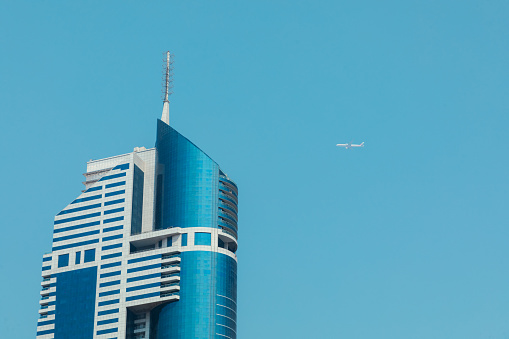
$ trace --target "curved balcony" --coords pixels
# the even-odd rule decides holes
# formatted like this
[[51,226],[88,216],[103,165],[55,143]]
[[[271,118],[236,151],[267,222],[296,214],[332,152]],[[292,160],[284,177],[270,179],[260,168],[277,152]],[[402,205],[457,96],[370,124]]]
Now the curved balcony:
[[221,211],[218,216],[218,224],[221,225],[225,226],[232,229],[236,232],[238,232],[237,223],[235,222],[231,219],[225,216],[225,213],[221,213]]
[[161,283],[165,283],[176,282],[178,283],[180,281],[180,277],[177,272],[173,274],[166,275],[162,274],[161,277]]
[[161,266],[161,274],[169,273],[180,272],[180,267],[177,265],[168,265],[166,266]]
[[229,190],[223,187],[219,187],[220,195],[221,197],[221,193],[227,197],[233,202],[236,204],[234,205],[238,205],[238,200],[236,196]]
[[177,264],[181,262],[181,258],[177,256],[173,257],[169,257],[165,258],[164,257],[161,259],[162,263],[162,265],[175,264]]
[[230,226],[225,223],[221,223],[221,221],[220,219],[219,226],[220,230],[228,234],[236,239],[238,238],[238,236],[237,231]]
[[236,214],[238,214],[238,208],[236,204],[232,201],[228,199],[224,199],[224,198],[220,196],[219,198],[219,202],[220,206],[225,206]]
[[238,197],[236,193],[229,187],[225,185],[220,182],[219,185],[219,190],[225,191],[226,192],[234,197],[235,197],[236,200],[238,200]]
[[164,284],[162,283],[160,287],[161,293],[172,292],[178,292],[180,289],[179,283],[172,283]]
[[160,298],[163,299],[170,301],[177,301],[181,298],[179,298],[179,293],[177,292],[161,292],[160,294]]
[[232,213],[233,213],[236,218],[237,218],[238,212],[236,208],[231,206],[233,206],[230,202],[226,203],[225,200],[221,199],[219,201],[219,207],[222,208],[226,209]]
[[238,246],[237,239],[233,237],[229,234],[228,233],[220,232],[218,241],[219,239],[218,247],[222,248],[234,253],[237,251]]
[[227,177],[220,176],[219,178],[219,182],[224,185],[231,188],[234,192],[237,197],[238,195],[238,188],[236,184],[232,181],[226,178]]
[[219,206],[219,210],[218,215],[221,216],[222,216],[235,223],[236,226],[238,223],[237,215],[232,211],[230,209],[226,209],[222,206]]
[[236,207],[238,206],[238,200],[231,194],[224,191],[220,189],[219,192],[219,198],[227,201],[232,204]]

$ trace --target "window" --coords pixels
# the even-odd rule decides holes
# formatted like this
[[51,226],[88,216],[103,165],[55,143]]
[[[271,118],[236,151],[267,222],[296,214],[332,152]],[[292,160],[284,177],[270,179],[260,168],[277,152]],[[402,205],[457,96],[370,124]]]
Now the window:
[[81,252],[76,252],[75,260],[75,264],[80,264],[81,260]]
[[218,237],[218,247],[225,248],[225,244],[223,240],[220,240],[222,239]]
[[68,266],[69,262],[69,254],[58,255],[58,267],[64,267]]
[[196,232],[195,235],[194,245],[203,245],[210,246],[211,244],[211,234],[209,233]]
[[143,200],[144,182],[144,173],[138,166],[134,165],[132,196],[132,203],[131,226],[131,235],[141,234],[142,229]]
[[167,238],[167,247],[171,247],[172,245],[172,238],[171,236]]
[[161,239],[158,243],[158,247],[161,248],[162,248],[162,241]]
[[236,252],[236,247],[234,243],[232,242],[228,243],[227,242],[227,247],[226,249],[231,252],[234,253]]
[[95,261],[95,249],[91,249],[89,250],[85,250],[84,257],[84,263],[91,262]]
[[182,234],[181,239],[182,237],[181,242],[181,246],[187,246],[187,242],[188,234],[186,233],[184,234]]

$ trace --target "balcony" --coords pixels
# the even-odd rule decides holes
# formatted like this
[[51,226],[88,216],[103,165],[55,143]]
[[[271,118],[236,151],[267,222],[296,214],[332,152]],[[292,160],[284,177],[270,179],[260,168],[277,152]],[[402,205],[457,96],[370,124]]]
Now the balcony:
[[167,229],[152,231],[130,236],[130,240],[131,254],[155,250],[161,248],[167,248],[165,247],[159,247],[159,242],[162,241],[165,243],[165,239],[171,236],[178,235],[181,233],[181,228],[177,227]]

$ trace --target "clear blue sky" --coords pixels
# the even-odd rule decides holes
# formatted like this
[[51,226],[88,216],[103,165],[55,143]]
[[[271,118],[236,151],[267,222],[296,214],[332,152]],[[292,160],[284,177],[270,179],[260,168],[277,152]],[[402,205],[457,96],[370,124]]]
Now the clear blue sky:
[[[154,147],[156,120],[161,114],[160,83],[163,50],[175,52],[175,92],[171,99],[171,124],[207,152],[240,187],[239,314],[239,339],[281,338],[410,339],[509,339],[509,159],[509,38],[509,1],[430,0],[368,1],[0,1],[0,92],[2,167],[0,260],[2,300],[0,319],[3,338],[31,338],[35,337],[42,254],[50,250],[53,216],[80,193],[86,161],[129,152],[136,146]],[[335,147],[336,142],[366,142],[365,149],[346,150]]]

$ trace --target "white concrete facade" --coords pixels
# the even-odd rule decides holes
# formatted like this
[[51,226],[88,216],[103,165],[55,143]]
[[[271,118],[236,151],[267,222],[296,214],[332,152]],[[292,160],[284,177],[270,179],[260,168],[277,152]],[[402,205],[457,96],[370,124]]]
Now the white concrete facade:
[[[55,308],[58,303],[58,276],[67,272],[97,267],[97,273],[95,290],[94,338],[126,338],[127,309],[137,314],[134,331],[136,338],[149,338],[149,310],[162,303],[179,301],[179,291],[180,253],[187,251],[211,251],[224,254],[236,260],[236,255],[231,251],[218,245],[218,238],[227,243],[238,243],[234,237],[218,228],[196,227],[185,229],[178,227],[154,231],[155,180],[157,155],[156,150],[140,148],[131,153],[88,162],[84,182],[86,190],[60,212],[55,218],[52,252],[43,256],[41,303],[40,317],[37,329],[37,339],[54,338],[55,324]],[[143,188],[141,232],[132,235],[135,188],[135,167],[143,172]],[[211,245],[194,245],[197,232],[211,234]],[[183,234],[187,234],[187,242],[185,246],[181,243]],[[93,261],[88,257],[93,253]]]

